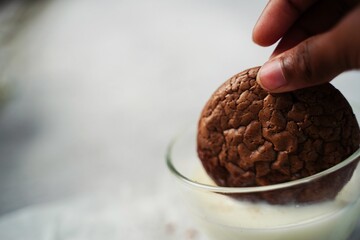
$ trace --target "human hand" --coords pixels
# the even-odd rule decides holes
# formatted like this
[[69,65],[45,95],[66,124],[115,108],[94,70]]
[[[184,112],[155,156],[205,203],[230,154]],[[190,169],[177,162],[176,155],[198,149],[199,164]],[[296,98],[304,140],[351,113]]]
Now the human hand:
[[360,0],[270,0],[261,15],[253,30],[253,38],[254,42],[262,46],[269,46],[281,39],[270,58],[261,68],[256,79],[262,87],[271,92],[284,92],[328,82],[341,73],[347,70],[356,69],[360,68]]

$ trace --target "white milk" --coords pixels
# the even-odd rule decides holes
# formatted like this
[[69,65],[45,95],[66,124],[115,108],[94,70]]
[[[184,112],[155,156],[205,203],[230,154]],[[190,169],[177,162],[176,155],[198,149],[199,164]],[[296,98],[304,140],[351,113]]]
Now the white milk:
[[[187,193],[188,199],[191,203],[192,211],[203,228],[210,238],[215,240],[315,240],[345,240],[351,233],[355,227],[360,211],[360,200],[356,200],[358,191],[352,191],[352,189],[356,189],[359,176],[353,176],[352,180],[348,183],[335,200],[324,203],[313,204],[306,206],[295,205],[291,206],[280,206],[263,203],[252,203],[239,201],[229,197],[203,191],[197,191],[191,190]],[[211,185],[213,185],[213,183],[203,170],[196,175],[195,181]]]

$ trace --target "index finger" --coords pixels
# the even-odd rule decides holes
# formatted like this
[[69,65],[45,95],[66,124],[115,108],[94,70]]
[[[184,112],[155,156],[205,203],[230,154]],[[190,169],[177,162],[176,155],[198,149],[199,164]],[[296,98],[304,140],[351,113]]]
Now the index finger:
[[262,46],[268,46],[273,44],[282,37],[293,24],[300,16],[304,12],[312,5],[319,0],[271,0],[264,9],[255,26],[253,32],[253,41],[258,44]]

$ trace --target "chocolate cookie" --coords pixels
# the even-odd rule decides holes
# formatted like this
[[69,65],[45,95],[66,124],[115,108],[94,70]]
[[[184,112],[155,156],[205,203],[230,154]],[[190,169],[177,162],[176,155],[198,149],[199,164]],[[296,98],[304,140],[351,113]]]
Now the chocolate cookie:
[[[335,165],[347,158],[359,148],[360,138],[359,125],[349,104],[340,92],[329,83],[292,92],[272,94],[266,91],[257,84],[256,77],[259,66],[242,72],[232,77],[216,90],[205,106],[201,115],[198,126],[197,147],[198,155],[205,169],[212,179],[220,186],[238,187],[261,186],[286,182],[306,177],[322,171]],[[347,180],[341,178],[342,186]]]

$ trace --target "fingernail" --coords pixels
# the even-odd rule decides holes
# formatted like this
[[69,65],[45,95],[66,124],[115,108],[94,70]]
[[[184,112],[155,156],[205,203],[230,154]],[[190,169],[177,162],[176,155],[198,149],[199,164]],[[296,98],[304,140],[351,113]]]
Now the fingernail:
[[286,80],[282,71],[281,64],[280,60],[275,59],[265,63],[260,69],[258,74],[257,77],[257,81],[264,89],[269,90],[274,90],[284,86],[287,84],[287,80]]

